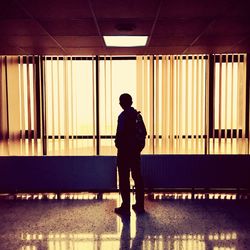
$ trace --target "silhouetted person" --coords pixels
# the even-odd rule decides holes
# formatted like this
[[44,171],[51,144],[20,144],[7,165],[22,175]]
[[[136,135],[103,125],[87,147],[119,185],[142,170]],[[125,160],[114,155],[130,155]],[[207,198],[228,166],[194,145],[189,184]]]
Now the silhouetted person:
[[136,203],[132,207],[136,213],[144,213],[144,186],[140,168],[141,160],[140,153],[144,146],[145,145],[146,129],[141,116],[139,112],[132,107],[132,97],[128,94],[125,93],[120,96],[120,104],[124,111],[119,115],[118,119],[118,123],[116,135],[115,144],[118,150],[117,158],[117,162],[119,177],[119,182],[120,190],[122,201],[121,207],[115,208],[115,213],[123,215],[126,214],[130,214],[130,180],[129,182],[130,170],[131,170],[133,179],[135,183],[136,195]]

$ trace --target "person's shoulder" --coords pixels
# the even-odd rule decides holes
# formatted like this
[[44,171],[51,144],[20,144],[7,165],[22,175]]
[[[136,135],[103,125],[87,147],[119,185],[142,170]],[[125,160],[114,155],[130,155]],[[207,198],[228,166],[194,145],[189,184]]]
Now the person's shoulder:
[[118,119],[122,119],[124,116],[124,111],[123,111],[119,114]]
[[130,113],[135,114],[139,113],[138,112],[135,108],[131,107],[130,111],[129,109]]
[[137,117],[142,117],[141,111],[136,110]]
[[137,114],[137,110],[132,107],[131,108],[128,112],[127,115],[130,119],[132,119],[136,118]]

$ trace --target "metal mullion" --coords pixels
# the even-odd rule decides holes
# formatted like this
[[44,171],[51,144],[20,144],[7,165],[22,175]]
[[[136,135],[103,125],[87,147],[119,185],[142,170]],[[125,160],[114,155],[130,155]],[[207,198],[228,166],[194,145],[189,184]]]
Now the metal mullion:
[[150,143],[153,155],[155,153],[154,136],[155,132],[154,121],[155,112],[154,111],[154,76],[154,60],[153,56],[150,56],[150,67],[149,84],[149,90],[150,108],[150,128],[151,132],[150,133],[152,138],[150,139]]
[[21,150],[22,154],[24,150],[25,153],[25,115],[24,98],[24,84],[23,67],[23,56],[21,56],[19,57],[20,61],[19,63],[20,71],[20,97],[21,101],[20,114],[21,122],[20,120],[21,130]]
[[58,139],[58,143],[59,151],[61,152],[61,124],[60,125],[61,120],[60,109],[61,111],[60,98],[61,98],[60,93],[60,77],[59,70],[60,72],[59,67],[59,59],[57,56],[56,60],[57,72],[57,83],[58,99],[58,136],[59,134]]
[[199,135],[199,118],[200,114],[199,113],[200,109],[199,108],[199,83],[200,85],[199,78],[199,60],[197,57],[196,62],[196,106],[195,104],[196,108],[196,113],[195,111],[196,117],[195,115],[196,121],[196,141],[195,146],[196,144],[195,149],[196,153],[198,153]]
[[68,65],[65,57],[63,61],[64,69],[64,106],[65,110],[64,119],[64,127],[65,131],[64,132],[66,139],[65,141],[64,139],[64,144],[65,146],[64,151],[64,155],[65,153],[65,148],[66,150],[67,155],[69,151],[69,109],[68,92]]
[[[112,56],[110,59],[110,109],[111,113],[110,117],[111,127],[110,131],[111,133],[111,139],[113,139],[113,110],[112,105],[113,107],[112,102],[113,98],[111,97],[113,97],[113,93],[111,92],[113,92],[112,77]],[[110,140],[111,144],[113,144],[113,142],[114,141]]]
[[170,117],[169,121],[170,125],[169,127],[170,135],[170,153],[173,153],[173,143],[174,139],[173,128],[173,98],[174,90],[173,86],[174,74],[174,67],[173,56],[170,56]]
[[234,91],[234,59],[233,61],[234,56],[232,53],[232,66],[231,81],[231,155],[233,152],[233,114],[234,114],[233,110],[234,98],[232,97],[234,97],[233,93],[234,93],[233,89]]
[[[210,76],[212,76],[209,82],[210,82],[209,87],[210,87],[209,96],[210,96],[209,101],[209,107],[212,108],[212,112],[211,113],[209,109],[209,114],[211,114],[211,116],[209,118],[209,129],[210,127],[212,131],[213,149],[213,154],[215,150],[215,115],[215,67],[216,65],[215,60],[216,56],[214,54],[213,56],[212,71],[212,75],[211,72],[211,66],[210,69]],[[211,59],[210,63],[212,61]]]
[[[209,122],[210,114],[209,112],[210,108],[210,84],[212,78],[213,80],[213,75],[212,77],[211,72],[213,72],[214,67],[211,62],[211,55],[209,55],[208,58],[207,62],[205,62],[205,122],[204,126],[205,124],[204,130],[205,128],[205,137],[206,135],[205,142],[205,154],[210,154],[210,120]],[[213,119],[213,114],[211,115],[212,119]],[[212,71],[209,70],[212,69]],[[213,82],[212,83],[213,85]]]
[[46,92],[45,75],[45,62],[46,58],[44,59],[43,60],[41,56],[40,61],[40,67],[41,73],[40,71],[41,81],[40,79],[41,94],[42,106],[41,104],[42,113],[41,111],[42,123],[42,139],[43,151],[43,155],[47,155],[47,140],[46,136],[47,132],[46,119]]
[[100,115],[99,112],[99,58],[97,55],[95,59],[96,61],[96,146],[96,155],[100,155],[100,132],[99,115]]
[[250,117],[249,113],[250,109],[250,97],[249,99],[250,93],[250,55],[249,52],[246,56],[246,125],[245,123],[246,130],[246,134],[248,137],[248,143],[247,150],[247,154],[250,154],[250,126],[249,128],[250,122]]
[[37,116],[38,118],[37,109],[37,92],[36,73],[37,75],[36,68],[35,58],[36,57],[32,56],[33,75],[33,96],[34,112],[34,125],[33,123],[34,129],[34,152],[36,156],[38,151],[37,136],[37,128],[38,130],[37,123]]
[[155,69],[155,102],[155,125],[156,143],[155,145],[156,153],[158,153],[159,145],[159,59],[158,55],[155,59],[155,64],[156,62]]
[[239,89],[240,85],[239,87],[239,73],[240,69],[239,64],[239,55],[237,55],[237,88],[236,86],[237,90],[237,98],[236,103],[237,101],[237,107],[236,111],[237,115],[236,118],[237,116],[236,129],[236,141],[237,155],[239,152],[239,126],[240,114],[239,112],[240,106]]
[[36,107],[37,117],[37,136],[40,140],[41,138],[41,95],[40,82],[39,84],[40,78],[40,73],[39,60],[39,56],[36,56],[35,59],[35,65],[36,77],[35,81],[36,85],[36,99],[37,97],[36,103],[37,109]]
[[227,110],[228,104],[228,54],[226,54],[226,72],[225,87],[225,118],[224,116],[225,120],[225,149],[227,153],[227,131],[228,127],[227,120],[227,112],[228,108]]
[[178,85],[179,77],[179,61],[178,57],[176,57],[175,62],[176,67],[175,70],[176,71],[175,74],[175,106],[176,104],[175,111],[175,130],[176,134],[175,147],[175,153],[179,153],[179,126],[178,128],[179,122],[178,116],[179,108],[179,98],[178,94],[179,90],[179,83]]
[[23,56],[20,56],[20,71],[21,87],[21,91],[20,89],[21,95],[21,116],[22,120],[21,125],[21,133],[22,139],[24,142],[25,138],[25,116],[24,99],[24,81],[23,77],[24,79],[23,72]]
[[192,87],[192,92],[191,97],[192,99],[191,104],[192,102],[191,109],[191,150],[193,154],[193,150],[194,144],[193,146],[194,138],[194,112],[195,114],[194,105],[194,100],[195,96],[193,95],[195,95],[194,88],[194,56],[192,56],[192,77],[191,81]]
[[185,60],[186,62],[186,67],[185,71],[186,70],[185,74],[186,78],[185,85],[186,83],[185,90],[186,94],[185,95],[185,153],[187,153],[188,145],[188,116],[189,118],[188,113],[188,104],[189,90],[189,86],[188,82],[189,84],[188,75],[188,65],[189,59],[186,58]]
[[[8,65],[7,58],[7,56],[3,56],[2,59],[4,58],[4,63],[2,63],[2,71],[4,71],[3,76],[3,82],[5,82],[5,87],[6,103],[6,121],[7,119],[6,123],[7,131],[5,136],[4,134],[4,139],[5,139],[9,140],[10,138],[10,132],[9,115],[9,105],[8,82],[7,65]],[[9,151],[9,146],[8,149]]]
[[204,54],[201,59],[201,68],[200,75],[201,83],[200,81],[201,85],[201,90],[200,95],[201,93],[200,104],[201,109],[200,118],[200,126],[201,142],[201,148],[203,148],[204,142],[204,123],[205,119],[204,112],[204,106],[203,104],[205,100],[204,99],[204,84],[203,80],[204,80],[203,76],[204,70]]
[[105,131],[105,135],[107,132],[107,76],[106,72],[107,68],[106,65],[107,67],[106,62],[106,58],[104,55],[104,117]]
[[[45,100],[46,115],[45,119],[46,125],[46,135],[47,145],[47,149],[48,151],[49,144],[48,135],[49,137],[48,129],[49,125],[48,127],[49,122],[48,121],[52,118],[50,117],[49,116],[49,104],[48,91],[49,89],[48,82],[49,84],[48,77],[45,72],[44,76],[46,89],[45,91],[45,95],[46,101]],[[45,60],[45,70],[48,69],[49,66],[47,64]]]
[[242,145],[244,148],[244,153],[246,153],[246,129],[246,119],[247,119],[246,115],[247,103],[246,101],[247,91],[246,85],[247,84],[243,83],[247,81],[246,74],[247,67],[246,65],[247,61],[247,57],[246,54],[243,54],[243,59],[242,76],[242,92],[245,96],[245,98],[244,99],[242,95],[243,106],[243,110],[242,115],[244,118],[243,120],[242,118]]
[[218,136],[219,140],[218,144],[219,154],[221,153],[221,126],[222,120],[221,122],[222,118],[222,54],[218,55],[220,56],[219,69],[219,115],[218,120],[219,118],[219,125]]
[[74,133],[74,124],[73,120],[74,121],[73,117],[74,117],[73,99],[74,95],[73,94],[74,87],[73,82],[73,68],[72,55],[70,58],[70,80],[71,84],[70,84],[71,100],[71,117],[70,115],[71,123],[71,129],[70,134],[72,135],[71,142],[71,150],[72,148],[73,152],[75,152],[74,141],[73,137]]
[[166,153],[166,133],[167,135],[166,126],[166,112],[167,114],[166,107],[166,98],[167,93],[166,88],[167,81],[166,80],[166,56],[162,56],[162,122],[162,152]]
[[178,136],[179,134],[179,143],[178,148],[179,146],[179,150],[180,152],[180,147],[183,148],[181,147],[183,143],[181,142],[183,141],[182,138],[182,110],[183,112],[182,107],[182,102],[183,100],[182,95],[183,91],[182,78],[182,72],[183,74],[182,65],[182,59],[183,61],[182,55],[179,60],[179,89],[178,93],[179,99],[179,109],[178,113],[179,117],[178,121],[179,121],[178,127],[179,129]]
[[27,99],[28,115],[28,138],[29,142],[28,142],[30,146],[30,139],[32,138],[31,129],[31,108],[30,91],[30,76],[29,72],[30,74],[29,65],[29,61],[28,59],[30,58],[27,58]]
[[143,62],[143,88],[144,104],[143,102],[144,110],[144,116],[146,123],[146,127],[148,127],[149,140],[146,140],[147,145],[149,144],[151,139],[150,139],[152,135],[151,136],[150,125],[149,119],[150,121],[150,115],[148,111],[148,60],[146,56],[144,56],[142,60]]
[[52,110],[51,108],[52,116],[51,118],[52,122],[52,146],[53,150],[52,151],[54,156],[55,150],[55,123],[54,106],[54,81],[53,76],[54,78],[53,71],[53,60],[51,60],[51,102]]
[[[93,121],[93,152],[96,152],[94,151],[96,147],[96,140],[95,135],[96,131],[95,112],[95,80],[94,82],[95,78],[94,71],[95,71],[94,64],[94,58],[92,58],[92,90],[93,100],[92,104],[93,118],[92,123]],[[76,118],[77,120],[77,116],[76,114]]]
[[170,108],[170,99],[171,95],[170,88],[170,83],[171,71],[169,70],[170,64],[170,57],[168,56],[166,56],[166,70],[165,74],[166,80],[166,97],[165,95],[166,103],[166,150],[168,154],[170,151],[170,116],[171,115]]

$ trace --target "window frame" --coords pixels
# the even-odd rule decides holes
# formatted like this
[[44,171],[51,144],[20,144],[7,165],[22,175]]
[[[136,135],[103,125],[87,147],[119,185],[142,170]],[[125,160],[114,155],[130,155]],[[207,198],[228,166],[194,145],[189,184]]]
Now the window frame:
[[[219,137],[219,129],[215,129],[215,122],[214,124],[215,116],[215,112],[214,108],[215,96],[214,94],[215,90],[215,65],[216,63],[220,63],[220,55],[215,54],[211,54],[209,58],[209,112],[209,138],[214,138],[218,139]],[[227,132],[225,129],[221,129],[221,138],[232,138],[237,138],[237,129],[235,128],[231,128],[233,129],[227,129]],[[249,102],[249,93],[248,89],[249,89],[248,85],[249,79],[249,62],[250,64],[249,56],[247,56],[246,71],[247,75],[246,82],[246,104],[250,103]],[[245,123],[246,133],[245,138],[249,138],[249,105],[246,105]],[[234,55],[230,54],[229,56],[228,54],[228,62],[238,62],[238,55]],[[222,63],[226,63],[226,56],[224,53],[222,56]],[[242,138],[242,129],[238,129],[239,133],[238,138]],[[240,54],[240,62],[244,62],[244,56]],[[232,137],[231,136],[231,130],[233,135]],[[227,137],[225,136],[227,133]]]
[[[34,64],[36,72],[35,85],[36,83],[36,98],[37,126],[37,138],[43,139],[43,155],[47,155],[46,138],[50,139],[53,137],[46,134],[46,124],[45,120],[46,114],[46,89],[44,81],[44,70],[42,65],[45,60],[45,56],[23,56],[23,63]],[[95,59],[95,68],[96,110],[95,124],[96,128],[96,134],[91,136],[89,135],[77,135],[69,136],[70,139],[96,139],[97,146],[96,147],[96,155],[100,155],[100,139],[114,139],[114,135],[100,135],[100,129],[99,90],[99,62],[103,60],[124,60],[136,60],[136,56],[99,56],[95,56],[79,56],[65,57],[61,56],[57,57],[50,56],[46,56],[46,60],[52,60],[56,59],[63,60],[66,58],[69,60],[91,60]],[[208,61],[209,67],[209,71],[205,72],[209,77],[208,90],[209,88],[208,113],[208,121],[209,127],[208,134],[203,136],[203,138],[219,138],[219,130],[214,128],[214,106],[215,74],[215,64],[219,62],[219,55],[213,54],[208,55],[204,55],[204,59]],[[246,138],[249,138],[249,101],[250,79],[250,58],[248,53],[247,55],[246,70],[246,107],[245,122]],[[231,130],[233,134],[232,138],[236,138],[237,134],[236,129],[229,129],[226,132],[225,129],[221,129],[221,138],[225,138],[225,133],[227,133],[227,137],[231,137]],[[232,62],[232,60],[237,63],[238,55],[228,55],[228,62]],[[177,55],[173,58],[178,59],[181,57],[184,59],[188,56],[188,59],[192,59],[192,55]],[[222,63],[226,61],[226,55],[222,55]],[[242,129],[239,129],[239,138],[242,138]],[[25,130],[25,138],[28,139],[28,130]],[[31,139],[34,139],[34,130],[32,130]],[[240,55],[240,61],[243,62],[243,55]],[[155,62],[156,56],[154,54],[153,58],[154,64]],[[60,135],[62,140],[66,135]],[[158,56],[159,60],[161,60],[163,56]],[[175,135],[174,138],[179,138],[179,135]],[[18,63],[20,63],[20,57],[18,57]],[[201,57],[201,54],[194,57]],[[153,137],[156,138],[155,131]],[[53,138],[58,139],[58,135]],[[197,136],[201,138],[202,134]],[[158,138],[162,138],[161,134]],[[187,138],[191,138],[190,134]],[[186,136],[182,136],[183,140]]]

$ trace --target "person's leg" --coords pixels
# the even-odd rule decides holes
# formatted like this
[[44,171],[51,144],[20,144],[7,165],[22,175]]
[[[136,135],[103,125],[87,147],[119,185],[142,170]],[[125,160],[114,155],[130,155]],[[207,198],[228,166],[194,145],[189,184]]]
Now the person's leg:
[[130,188],[129,175],[130,171],[129,164],[128,155],[127,157],[126,151],[118,150],[117,161],[118,170],[119,182],[119,189],[121,194],[122,200],[121,208],[117,208],[116,207],[115,212],[119,214],[123,213],[121,209],[127,210],[125,212],[130,210]]
[[122,199],[122,204],[121,206],[125,208],[130,208],[130,190],[129,173],[129,167],[124,164],[120,163],[118,166],[119,182],[119,187]]
[[140,159],[140,155],[137,155],[135,158],[134,164],[131,166],[132,176],[133,179],[135,183],[136,195],[136,207],[141,208],[139,209],[144,209],[144,184],[143,179],[141,174]]

